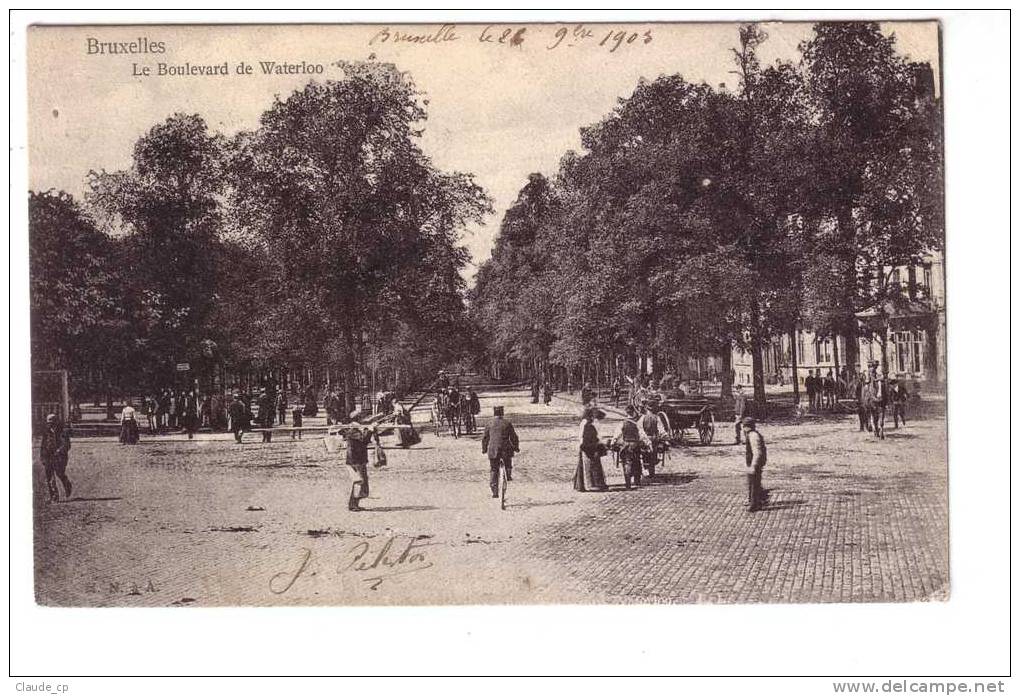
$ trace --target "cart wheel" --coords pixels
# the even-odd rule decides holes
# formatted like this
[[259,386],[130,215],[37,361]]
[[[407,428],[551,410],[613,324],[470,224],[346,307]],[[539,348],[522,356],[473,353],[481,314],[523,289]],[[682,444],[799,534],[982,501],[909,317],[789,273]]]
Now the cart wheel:
[[714,435],[714,424],[710,422],[705,422],[700,425],[698,429],[700,441],[702,445],[707,445],[712,442]]

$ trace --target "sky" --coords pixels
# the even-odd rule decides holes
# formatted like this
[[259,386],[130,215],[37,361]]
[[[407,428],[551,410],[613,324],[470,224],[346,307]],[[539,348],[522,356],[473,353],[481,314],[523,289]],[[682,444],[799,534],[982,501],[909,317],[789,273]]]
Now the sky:
[[[421,146],[439,168],[473,173],[491,197],[495,211],[484,224],[466,229],[462,241],[472,254],[467,279],[488,258],[503,215],[533,171],[553,175],[564,152],[580,149],[579,128],[600,121],[621,99],[631,94],[639,79],[678,72],[689,81],[736,87],[730,48],[737,45],[738,23],[686,23],[680,24],[389,25],[138,26],[34,27],[29,30],[27,65],[28,69],[29,186],[34,190],[60,189],[82,197],[88,171],[126,169],[134,142],[157,123],[177,112],[201,114],[212,129],[228,135],[257,126],[259,116],[278,97],[283,98],[313,79],[338,79],[343,76],[335,61],[373,59],[393,63],[410,75],[429,103]],[[883,23],[883,32],[896,34],[898,50],[912,60],[930,62],[938,75],[938,25],[934,22]],[[788,22],[762,25],[769,37],[759,53],[762,63],[798,59],[797,44],[811,36],[811,24]],[[159,76],[159,65],[220,65],[226,61],[229,75]],[[321,74],[263,75],[260,63],[266,61],[322,65]],[[137,49],[162,43],[165,53],[88,53],[98,44],[133,43]],[[251,65],[253,74],[236,74],[240,62]]]

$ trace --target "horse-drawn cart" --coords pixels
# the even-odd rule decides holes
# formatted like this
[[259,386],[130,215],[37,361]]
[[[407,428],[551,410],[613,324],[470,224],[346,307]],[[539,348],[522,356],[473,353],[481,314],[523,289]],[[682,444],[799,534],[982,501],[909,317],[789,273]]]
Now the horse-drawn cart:
[[698,441],[703,445],[707,445],[712,442],[715,430],[715,423],[714,412],[711,405],[705,397],[696,396],[679,398],[667,396],[659,401],[659,409],[658,416],[669,438],[671,444],[680,445],[684,444],[689,431],[697,434]]

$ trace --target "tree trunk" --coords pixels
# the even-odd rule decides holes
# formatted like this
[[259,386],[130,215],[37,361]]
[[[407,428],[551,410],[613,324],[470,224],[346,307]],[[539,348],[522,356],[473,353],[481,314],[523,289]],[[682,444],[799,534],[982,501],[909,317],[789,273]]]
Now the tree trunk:
[[857,330],[855,321],[850,325],[849,329],[845,332],[846,342],[846,349],[845,362],[849,369],[854,373],[860,372],[859,365],[859,336]]
[[721,397],[728,400],[732,395],[732,346],[731,342],[726,341],[721,352],[722,367],[721,384]]
[[883,375],[889,375],[888,362],[888,327],[887,325],[882,328],[879,338],[881,349],[881,366]]
[[752,359],[753,385],[754,401],[762,407],[760,412],[763,413],[766,400],[764,373],[763,348],[761,338],[755,337],[752,341],[751,347]]
[[798,405],[800,401],[798,370],[797,339],[797,330],[795,326],[789,334],[790,343],[791,347],[790,351],[791,359],[791,368],[793,388],[793,400],[794,406]]

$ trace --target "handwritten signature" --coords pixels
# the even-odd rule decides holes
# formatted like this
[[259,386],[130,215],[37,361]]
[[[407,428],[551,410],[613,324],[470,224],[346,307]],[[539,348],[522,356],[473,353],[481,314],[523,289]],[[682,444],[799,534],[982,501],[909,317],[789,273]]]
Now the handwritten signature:
[[[435,565],[426,555],[425,548],[437,544],[424,541],[424,537],[407,538],[389,537],[382,543],[367,541],[358,542],[345,552],[335,567],[337,575],[352,574],[372,590],[377,590],[385,580],[430,568]],[[277,573],[269,579],[269,591],[280,596],[289,591],[301,577],[316,574],[310,571],[313,555],[311,548],[303,548],[297,567]]]

